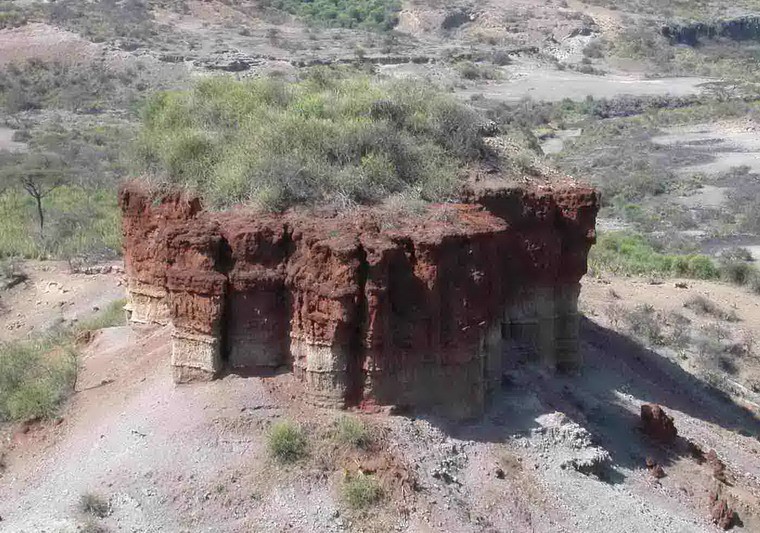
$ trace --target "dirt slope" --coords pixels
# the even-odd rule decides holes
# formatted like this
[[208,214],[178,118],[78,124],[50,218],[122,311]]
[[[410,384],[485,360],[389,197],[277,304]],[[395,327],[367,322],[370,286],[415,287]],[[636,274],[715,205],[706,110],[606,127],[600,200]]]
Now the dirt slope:
[[[610,328],[601,314],[610,284],[587,281],[582,298],[588,315],[598,314],[582,323],[582,346],[587,363],[580,376],[552,376],[531,365],[515,364],[483,420],[454,424],[421,416],[364,415],[383,445],[373,456],[343,463],[321,450],[325,432],[339,414],[298,403],[298,390],[287,375],[263,379],[230,376],[214,383],[174,387],[169,370],[169,330],[146,327],[103,330],[86,350],[76,392],[61,421],[32,426],[6,443],[5,469],[0,478],[0,512],[4,532],[74,531],[85,519],[76,506],[81,494],[92,492],[108,499],[112,514],[99,522],[113,531],[445,531],[636,532],[711,531],[709,495],[718,485],[709,468],[689,456],[687,441],[716,452],[726,465],[728,485],[722,485],[723,494],[737,511],[747,532],[760,528],[757,511],[760,498],[760,423],[756,414],[735,404],[722,392],[662,356]],[[397,478],[403,478],[375,511],[365,514],[350,512],[341,502],[339,491],[344,473],[391,456]],[[266,431],[272,421],[286,417],[301,421],[309,431],[311,458],[290,468],[277,465],[266,454]],[[654,443],[637,428],[641,402],[658,402],[673,416],[681,438],[672,449]],[[642,293],[632,281],[615,279],[613,287],[627,298]],[[666,476],[656,480],[644,466],[647,455],[663,466]],[[742,316],[745,326],[756,328],[756,307]],[[670,302],[669,293],[681,289],[661,290],[662,302]],[[705,285],[702,289],[728,291],[721,285]]]

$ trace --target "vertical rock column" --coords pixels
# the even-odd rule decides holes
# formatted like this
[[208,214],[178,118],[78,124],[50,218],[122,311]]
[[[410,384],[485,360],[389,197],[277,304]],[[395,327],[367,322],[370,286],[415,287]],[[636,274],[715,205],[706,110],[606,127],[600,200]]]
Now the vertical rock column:
[[171,320],[166,283],[166,272],[171,260],[165,240],[175,227],[185,225],[201,211],[199,199],[176,192],[157,198],[149,191],[134,183],[126,183],[119,192],[119,204],[122,211],[125,268],[128,279],[127,295],[128,301],[126,308],[131,322],[166,325]]
[[297,234],[298,245],[288,269],[288,283],[291,293],[292,310],[290,334],[290,351],[295,377],[306,384],[307,398],[313,404],[326,407],[343,407],[346,403],[350,385],[349,368],[353,360],[360,358],[361,346],[357,339],[363,327],[363,262],[362,251],[353,238],[309,242],[308,238]]
[[223,252],[227,247],[219,232],[218,223],[206,220],[174,230],[167,238],[167,246],[174,259],[174,264],[167,271],[167,284],[173,329],[172,338],[172,364],[175,383],[213,379],[222,370],[222,347],[225,300],[228,284],[226,275],[218,270],[224,268]]
[[578,300],[581,286],[579,282],[587,271],[587,261],[589,250],[596,240],[595,222],[600,203],[599,193],[590,188],[573,186],[557,191],[555,198],[557,209],[557,221],[556,225],[561,237],[561,251],[560,266],[555,279],[555,293],[556,311],[555,315],[556,363],[559,370],[572,370],[577,368],[583,363],[579,347],[580,314],[578,308]]
[[555,296],[553,287],[530,285],[523,288],[506,307],[504,319],[504,327],[505,335],[511,342],[512,348],[518,358],[537,360],[550,367],[555,364]]
[[556,365],[559,370],[573,370],[578,368],[582,362],[579,346],[579,338],[580,316],[578,309],[578,299],[580,292],[580,283],[560,285],[555,288],[555,316],[554,333],[555,355]]
[[173,324],[172,341],[172,363],[174,382],[181,383],[212,380],[222,369],[222,325],[226,287],[226,278],[221,274],[213,272],[178,270],[171,269],[168,274],[169,298]]

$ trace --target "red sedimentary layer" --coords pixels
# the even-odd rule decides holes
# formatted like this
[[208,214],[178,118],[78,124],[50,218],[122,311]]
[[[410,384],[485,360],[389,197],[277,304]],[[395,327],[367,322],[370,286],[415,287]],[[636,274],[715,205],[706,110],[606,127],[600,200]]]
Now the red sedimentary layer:
[[483,190],[467,195],[468,204],[432,206],[424,217],[404,217],[389,222],[380,211],[366,208],[347,215],[290,212],[265,216],[240,209],[220,213],[203,210],[198,199],[177,192],[159,197],[135,183],[126,185],[119,194],[124,223],[125,263],[131,286],[165,289],[170,319],[177,332],[173,364],[179,381],[212,375],[225,368],[251,372],[289,364],[306,385],[309,397],[322,404],[396,404],[445,407],[461,415],[479,411],[489,383],[500,378],[501,360],[509,355],[506,345],[526,345],[549,363],[574,365],[576,359],[578,281],[586,270],[587,253],[593,241],[598,199],[595,190],[573,184]]

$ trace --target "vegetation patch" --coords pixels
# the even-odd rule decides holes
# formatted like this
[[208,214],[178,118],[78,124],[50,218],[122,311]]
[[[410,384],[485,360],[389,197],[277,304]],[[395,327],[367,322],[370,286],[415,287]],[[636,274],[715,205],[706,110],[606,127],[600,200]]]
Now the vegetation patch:
[[337,419],[335,437],[338,442],[345,445],[358,448],[366,448],[371,444],[372,438],[369,430],[362,420],[358,418],[345,415]]
[[698,295],[691,298],[684,303],[684,307],[698,314],[707,315],[726,321],[733,322],[737,322],[739,318],[734,310],[729,311],[725,311],[712,301],[705,297],[700,295]]
[[203,80],[190,92],[162,92],[150,101],[144,112],[144,124],[136,150],[139,170],[161,184],[178,185],[200,193],[212,207],[222,208],[242,203],[269,210],[282,210],[295,205],[331,204],[341,206],[376,203],[396,193],[431,201],[444,201],[454,196],[467,166],[488,155],[481,133],[482,117],[471,108],[422,84],[411,82],[377,82],[365,77],[339,77],[335,71],[317,70],[302,82],[289,84],[271,77],[239,82],[226,77]]
[[0,2],[0,29],[8,29],[21,26],[27,23],[28,19],[27,15],[24,10],[19,7],[12,1],[4,0]]
[[42,339],[5,343],[0,343],[0,421],[19,421],[50,417],[55,414],[60,403],[72,392],[76,375],[76,359],[73,347],[69,339],[58,335],[53,335]]
[[625,319],[631,332],[638,337],[646,339],[648,342],[655,345],[662,344],[664,340],[660,318],[652,305],[640,305],[634,309],[625,313]]
[[342,487],[342,499],[349,508],[355,510],[364,510],[380,502],[383,496],[383,490],[375,476],[366,474],[359,473],[347,477],[344,481]]
[[80,321],[75,329],[79,332],[91,331],[95,331],[108,328],[122,326],[126,325],[126,315],[125,311],[126,299],[120,299],[112,302],[98,312],[93,317]]
[[117,300],[92,317],[72,327],[27,340],[0,343],[0,421],[20,421],[49,418],[56,414],[61,403],[73,392],[77,373],[77,352],[75,346],[75,340],[80,332],[91,331],[123,324],[125,317],[123,309],[125,300]]
[[60,186],[43,199],[43,208],[48,220],[45,229],[40,233],[37,210],[34,199],[21,190],[8,190],[0,196],[0,243],[0,257],[21,257],[38,259],[51,258],[69,258],[81,256],[112,257],[118,254],[121,248],[121,225],[115,192],[109,188],[90,190],[75,186]]
[[80,511],[86,514],[99,518],[106,518],[111,512],[111,506],[109,500],[96,493],[87,492],[80,497],[79,506]]
[[592,248],[589,257],[589,265],[591,270],[595,272],[603,271],[625,275],[657,275],[687,277],[699,279],[714,279],[719,277],[719,269],[710,257],[698,254],[686,255],[665,254],[658,251],[640,235],[624,232],[611,232],[600,235],[596,246]]
[[271,456],[281,463],[293,463],[307,456],[307,452],[308,442],[306,432],[301,426],[294,422],[287,420],[275,423],[271,428],[267,437],[268,441],[267,445]]
[[401,2],[397,0],[265,0],[262,5],[297,15],[311,22],[329,26],[347,28],[360,28],[381,31],[388,31],[394,28],[398,22],[398,13],[401,8]]

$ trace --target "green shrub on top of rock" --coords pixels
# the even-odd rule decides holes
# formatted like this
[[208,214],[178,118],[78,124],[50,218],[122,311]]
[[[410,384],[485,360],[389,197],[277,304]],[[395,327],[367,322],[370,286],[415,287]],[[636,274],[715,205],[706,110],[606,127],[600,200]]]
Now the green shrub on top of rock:
[[482,118],[473,109],[440,92],[415,82],[378,82],[366,77],[342,77],[335,71],[318,71],[297,84],[269,78],[241,81],[224,78],[205,79],[189,92],[163,92],[151,99],[144,111],[144,124],[136,149],[139,170],[159,183],[180,186],[198,192],[211,207],[223,208],[240,203],[275,211],[298,205],[330,204],[340,206],[376,203],[390,196],[403,193],[429,201],[442,201],[454,196],[467,167],[488,153],[481,134]]

